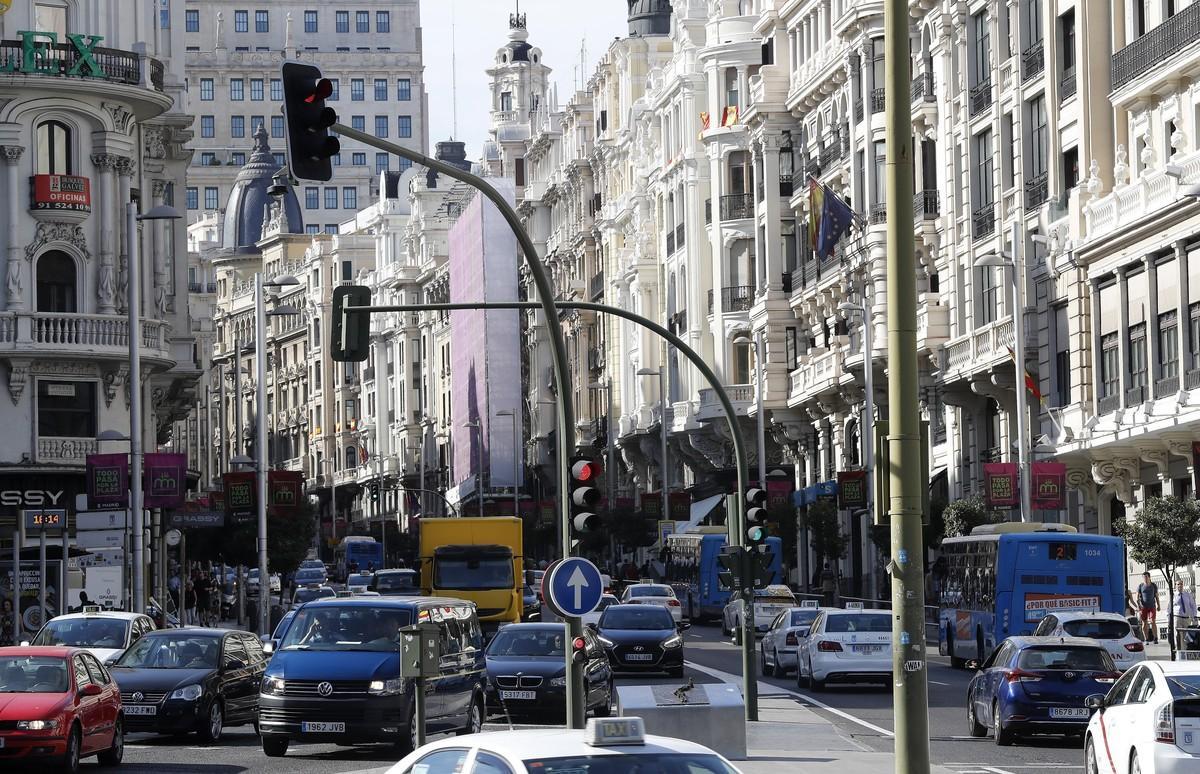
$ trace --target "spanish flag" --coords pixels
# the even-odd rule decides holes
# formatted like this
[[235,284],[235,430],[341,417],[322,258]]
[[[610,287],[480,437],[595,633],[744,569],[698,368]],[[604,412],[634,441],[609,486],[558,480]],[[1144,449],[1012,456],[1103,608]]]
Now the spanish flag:
[[[1026,367],[1024,374],[1025,387],[1038,401],[1044,403],[1045,399],[1039,389],[1037,377],[1030,371]],[[1011,358],[1016,364],[1016,356],[1012,347],[1006,347]]]

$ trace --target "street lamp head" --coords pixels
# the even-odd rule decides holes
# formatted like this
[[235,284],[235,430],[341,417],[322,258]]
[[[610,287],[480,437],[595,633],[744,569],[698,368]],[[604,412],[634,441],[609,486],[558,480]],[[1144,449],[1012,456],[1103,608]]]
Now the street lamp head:
[[661,369],[655,368],[640,368],[636,373],[637,375],[642,376],[657,376],[661,374]]
[[169,220],[180,219],[182,216],[180,212],[172,207],[164,204],[155,206],[145,213],[137,216],[137,220],[141,221],[160,220]]
[[1011,258],[1004,253],[1000,253],[991,253],[978,257],[973,263],[974,267],[979,268],[1008,267],[1012,264]]
[[744,332],[743,332],[733,339],[733,343],[740,346],[751,346],[755,343],[752,338]]
[[96,441],[129,441],[131,440],[129,436],[118,431],[109,429],[101,432],[96,436]]
[[865,314],[865,311],[862,305],[849,302],[842,302],[837,307],[838,311],[845,313]]
[[300,284],[300,280],[291,275],[279,275],[263,282],[264,287],[282,287],[295,286]]
[[516,416],[516,409],[501,409],[496,412],[496,416],[506,416],[504,417],[512,416]]

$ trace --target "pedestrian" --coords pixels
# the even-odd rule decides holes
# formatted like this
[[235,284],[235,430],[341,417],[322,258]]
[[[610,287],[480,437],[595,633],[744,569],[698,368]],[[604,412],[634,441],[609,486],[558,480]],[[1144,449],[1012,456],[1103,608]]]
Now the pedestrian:
[[1158,635],[1156,618],[1159,607],[1158,590],[1156,584],[1152,582],[1149,571],[1143,573],[1143,582],[1137,587],[1136,596],[1138,602],[1140,619],[1144,632],[1144,641],[1158,643]]
[[212,586],[207,574],[201,571],[193,585],[200,625],[206,626],[210,625],[211,590]]
[[836,605],[836,601],[835,597],[837,588],[837,580],[836,575],[830,564],[826,562],[820,574],[820,584],[824,605],[831,607]]
[[185,621],[191,625],[197,625],[197,612],[196,608],[197,600],[193,583],[190,579],[186,585],[184,593],[186,616]]
[[1173,609],[1175,624],[1177,650],[1188,650],[1187,643],[1192,640],[1194,635],[1197,615],[1197,605],[1194,595],[1184,587],[1183,579],[1176,577]]

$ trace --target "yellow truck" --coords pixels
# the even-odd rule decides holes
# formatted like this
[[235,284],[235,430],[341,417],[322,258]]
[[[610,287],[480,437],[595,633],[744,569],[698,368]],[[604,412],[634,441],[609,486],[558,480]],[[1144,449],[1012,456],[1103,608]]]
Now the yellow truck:
[[465,517],[461,518],[424,518],[419,521],[420,581],[423,595],[456,598],[475,603],[479,620],[485,629],[492,630],[502,624],[520,622],[523,609],[523,524],[521,519],[512,517]]

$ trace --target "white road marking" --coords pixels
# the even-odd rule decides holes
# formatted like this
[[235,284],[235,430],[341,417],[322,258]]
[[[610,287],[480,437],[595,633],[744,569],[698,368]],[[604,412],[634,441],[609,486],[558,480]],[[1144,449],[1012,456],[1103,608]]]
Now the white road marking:
[[[781,692],[823,709],[837,716],[889,738],[894,737],[894,733],[806,695],[790,689],[759,682],[759,695]],[[687,660],[687,665],[698,671],[719,679],[726,683],[739,684],[743,681],[741,676],[695,663]]]
[[927,681],[931,684],[948,687],[951,684],[947,683],[933,680],[929,680]]

